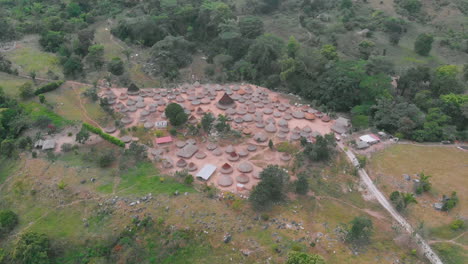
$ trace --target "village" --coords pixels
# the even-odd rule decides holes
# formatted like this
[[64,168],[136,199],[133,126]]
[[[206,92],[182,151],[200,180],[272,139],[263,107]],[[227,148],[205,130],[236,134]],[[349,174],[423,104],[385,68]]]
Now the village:
[[[186,169],[198,179],[222,190],[242,193],[250,190],[259,182],[259,172],[269,164],[286,165],[293,159],[289,153],[268,151],[270,139],[274,144],[285,142],[297,144],[302,137],[312,142],[316,136],[331,133],[335,124],[343,130],[341,126],[325,114],[308,106],[289,103],[288,99],[279,94],[262,87],[251,85],[201,85],[197,82],[193,85],[186,84],[174,89],[141,89],[109,88],[102,91],[102,95],[115,110],[123,114],[121,123],[128,127],[142,125],[149,130],[167,130],[168,122],[164,112],[168,103],[177,103],[181,105],[188,116],[188,124],[198,124],[205,113],[210,113],[214,116],[225,115],[233,129],[241,132],[243,136],[239,142],[230,144],[215,137],[192,137],[184,140],[168,135],[155,138],[149,151],[151,159],[159,162],[161,171],[169,174]],[[118,137],[118,131],[113,125],[103,130]],[[129,143],[133,140],[130,136],[120,137],[124,142]],[[350,126],[345,122],[344,127]]]

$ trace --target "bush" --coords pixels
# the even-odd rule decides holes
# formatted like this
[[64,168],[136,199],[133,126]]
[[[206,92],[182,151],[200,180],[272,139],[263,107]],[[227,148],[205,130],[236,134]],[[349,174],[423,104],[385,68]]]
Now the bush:
[[62,144],[61,148],[62,152],[71,152],[69,151],[73,150],[73,145],[69,143],[65,143],[63,144]]
[[268,208],[273,203],[282,201],[285,198],[286,184],[289,180],[289,176],[283,169],[276,165],[270,165],[260,173],[261,182],[254,187],[249,199],[254,209],[259,210],[263,210]]
[[455,220],[451,223],[450,228],[453,230],[458,230],[463,228],[464,226],[464,221],[460,219],[457,219]]
[[9,210],[0,210],[0,237],[4,234],[8,233],[15,228],[15,227],[18,223],[18,217],[13,211]]
[[176,136],[177,134],[177,130],[175,128],[171,128],[170,127],[169,132],[172,136]]
[[433,38],[433,36],[429,34],[424,33],[419,35],[418,36],[414,44],[414,48],[415,52],[422,56],[428,56],[432,48]]
[[41,234],[33,232],[23,233],[18,241],[15,248],[13,258],[20,263],[25,264],[46,264],[50,263],[50,242],[48,238],[45,234]]
[[87,129],[87,130],[100,136],[107,141],[120,147],[125,147],[125,143],[121,140],[108,134],[104,132],[99,128],[93,126],[87,123],[83,123],[83,127]]
[[107,150],[100,154],[98,158],[98,165],[102,168],[109,167],[116,159],[115,155],[113,150]]
[[174,126],[178,126],[182,125],[187,121],[188,117],[181,105],[180,105],[176,103],[171,103],[166,107],[165,112],[166,117],[169,119],[170,123]]
[[109,62],[108,67],[108,71],[115,75],[119,76],[123,74],[124,72],[124,67],[123,62],[119,57],[115,57]]
[[34,96],[34,92],[35,92],[33,88],[31,83],[29,82],[27,82],[25,83],[19,87],[19,92],[20,90],[19,96],[23,99],[28,99]]
[[297,194],[304,195],[308,193],[309,187],[306,175],[304,173],[300,173],[298,176],[298,180],[296,181],[295,182],[295,191]]
[[38,88],[34,93],[35,95],[39,95],[44,93],[52,91],[60,87],[64,82],[65,81],[55,81],[57,82],[52,82]]

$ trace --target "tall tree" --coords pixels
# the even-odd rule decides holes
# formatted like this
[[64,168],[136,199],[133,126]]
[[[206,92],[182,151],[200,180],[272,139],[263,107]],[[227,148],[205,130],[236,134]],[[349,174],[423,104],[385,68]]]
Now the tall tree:
[[434,40],[433,36],[429,34],[425,33],[419,34],[414,44],[414,48],[415,52],[422,56],[428,56],[432,48],[432,44]]

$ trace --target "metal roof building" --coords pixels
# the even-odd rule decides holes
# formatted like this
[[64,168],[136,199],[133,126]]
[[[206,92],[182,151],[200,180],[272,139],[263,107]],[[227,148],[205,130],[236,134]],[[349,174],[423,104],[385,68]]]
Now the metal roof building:
[[216,166],[210,164],[206,164],[196,175],[197,178],[203,180],[207,181],[212,175],[215,171],[216,170]]

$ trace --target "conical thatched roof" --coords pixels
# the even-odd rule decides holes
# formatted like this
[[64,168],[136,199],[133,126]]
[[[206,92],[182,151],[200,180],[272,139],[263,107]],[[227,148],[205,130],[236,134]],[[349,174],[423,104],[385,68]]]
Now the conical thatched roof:
[[188,164],[188,168],[186,168],[190,171],[194,171],[197,170],[197,167],[195,163],[191,162]]
[[305,115],[304,112],[300,111],[296,111],[292,113],[292,116],[297,119],[303,119]]
[[225,152],[229,154],[235,152],[235,148],[231,145],[228,145],[226,149],[225,148]]
[[218,102],[218,104],[219,104],[223,106],[230,106],[235,103],[234,102],[234,101],[226,92]]
[[244,157],[248,156],[248,151],[244,150],[246,149],[241,149],[243,150],[238,151],[238,154],[240,157]]
[[320,119],[324,122],[329,122],[331,120],[329,116],[327,115],[325,115]]
[[220,170],[220,172],[224,174],[228,174],[233,172],[233,169],[231,165],[227,163],[223,164],[223,165]]
[[187,162],[183,159],[179,159],[176,164],[176,166],[182,168],[187,166]]
[[195,154],[195,158],[199,159],[203,159],[206,158],[207,155],[203,152],[199,152]]
[[313,132],[312,131],[311,127],[307,125],[308,126],[303,127],[301,131],[304,132],[309,133]]
[[238,170],[239,171],[243,173],[248,173],[252,171],[253,169],[253,165],[248,162],[243,162],[239,164],[237,168]]
[[134,95],[138,94],[140,90],[138,86],[137,86],[134,83],[130,84],[130,85],[127,90],[127,93],[130,95]]
[[288,126],[288,122],[284,119],[280,119],[278,122],[278,125],[281,127],[287,127]]
[[315,115],[311,113],[305,113],[305,119],[310,120],[314,120],[315,119]]
[[228,175],[221,175],[218,180],[218,185],[222,187],[228,187],[232,185],[233,183],[233,182],[232,178]]
[[268,139],[267,135],[266,135],[263,133],[261,132],[259,132],[255,134],[254,137],[253,137],[255,141],[260,142],[264,142]]
[[280,159],[284,161],[289,161],[291,159],[291,155],[285,152],[281,154]]
[[215,148],[217,149],[213,150],[213,152],[212,152],[214,156],[221,156],[222,154],[222,150],[219,148]]
[[265,131],[270,132],[268,133],[273,133],[277,131],[277,130],[276,126],[272,123],[270,123],[265,127]]
[[244,184],[249,182],[250,178],[245,174],[241,174],[237,176],[236,179],[237,182],[240,183]]
[[228,158],[229,161],[235,161],[239,160],[239,155],[235,152],[231,152],[233,153],[229,153]]
[[247,150],[250,152],[253,152],[257,150],[257,146],[251,144],[247,146]]
[[213,143],[214,142],[210,142],[208,143],[206,148],[211,151],[217,148],[218,147],[217,144]]
[[175,143],[176,147],[181,148],[183,148],[186,144],[187,146],[187,142],[185,141],[178,141]]

